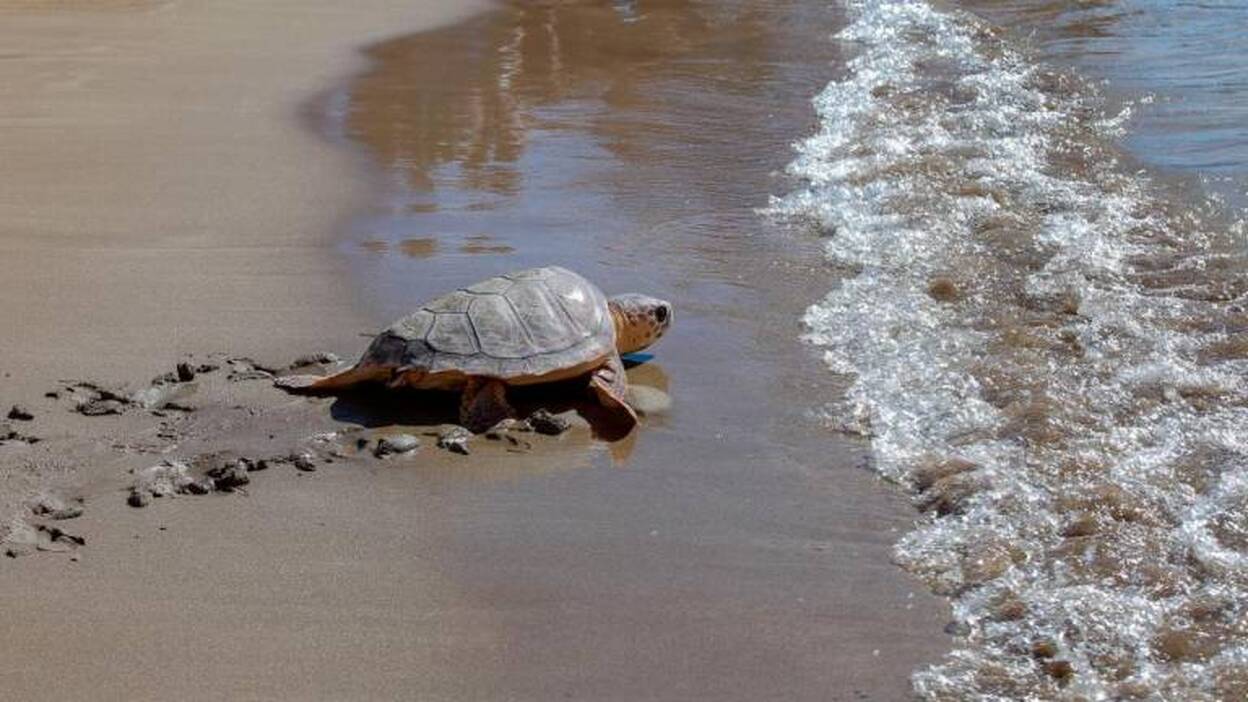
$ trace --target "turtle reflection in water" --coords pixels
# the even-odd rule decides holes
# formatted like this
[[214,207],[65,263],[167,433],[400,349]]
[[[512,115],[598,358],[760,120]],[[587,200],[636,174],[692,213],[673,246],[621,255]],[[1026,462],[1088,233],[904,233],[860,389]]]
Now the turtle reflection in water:
[[366,383],[383,383],[392,388],[461,391],[460,424],[480,432],[513,414],[506,397],[508,387],[555,382],[585,377],[591,397],[605,409],[616,429],[628,431],[638,420],[627,399],[627,382],[620,356],[647,348],[663,335],[674,320],[670,303],[635,293],[607,298],[599,288],[568,269],[553,266],[520,271],[494,277],[435,299],[379,334],[353,368],[329,377],[289,376],[277,380],[278,386],[293,392],[328,395]]

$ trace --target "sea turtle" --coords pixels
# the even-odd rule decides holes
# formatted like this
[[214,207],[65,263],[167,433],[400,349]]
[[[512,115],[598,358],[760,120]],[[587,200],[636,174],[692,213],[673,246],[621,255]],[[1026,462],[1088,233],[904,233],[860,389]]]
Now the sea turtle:
[[513,414],[506,400],[507,387],[536,384],[586,377],[592,396],[624,430],[632,427],[638,418],[626,398],[626,378],[620,356],[646,348],[662,336],[674,320],[670,303],[636,293],[607,298],[599,288],[566,268],[551,266],[502,274],[432,300],[380,333],[353,368],[331,376],[286,376],[277,380],[278,386],[293,392],[329,394],[369,382],[385,383],[388,387],[461,391],[460,422],[478,432]]

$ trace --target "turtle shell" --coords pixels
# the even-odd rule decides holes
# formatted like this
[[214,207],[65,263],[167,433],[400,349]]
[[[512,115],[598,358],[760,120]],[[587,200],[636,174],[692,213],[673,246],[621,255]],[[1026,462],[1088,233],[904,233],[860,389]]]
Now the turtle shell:
[[457,372],[469,375],[507,379],[548,375],[606,358],[616,350],[615,329],[605,296],[599,288],[567,269],[552,266],[525,270],[494,277],[435,299],[379,334],[361,360],[360,366],[402,367],[434,373]]

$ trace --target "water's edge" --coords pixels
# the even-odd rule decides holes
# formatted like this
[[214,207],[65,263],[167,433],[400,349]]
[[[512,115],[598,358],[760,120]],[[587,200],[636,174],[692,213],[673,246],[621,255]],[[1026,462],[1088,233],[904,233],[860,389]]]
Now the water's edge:
[[[803,671],[781,680],[766,674],[728,686],[751,668],[719,669],[716,680],[703,679],[701,666],[673,679],[658,671],[636,684],[646,688],[698,679],[702,687],[742,698],[749,690],[793,691],[795,700],[870,689],[892,700],[908,692],[908,670],[946,650],[945,612],[888,563],[885,544],[910,518],[902,503],[859,468],[860,442],[828,436],[804,416],[841,382],[822,375],[808,348],[791,342],[808,291],[828,273],[815,245],[769,234],[755,211],[786,159],[785,143],[811,122],[805,96],[824,81],[829,60],[815,61],[775,40],[769,10],[743,3],[748,22],[733,21],[729,4],[678,3],[623,22],[603,16],[612,10],[593,3],[567,3],[476,20],[458,30],[371,46],[375,70],[328,99],[332,137],[366,145],[388,184],[377,210],[344,235],[342,251],[354,260],[361,293],[379,316],[402,314],[411,301],[510,268],[556,262],[574,267],[608,290],[641,289],[678,301],[677,324],[648,370],[671,384],[675,416],[652,420],[621,459],[631,470],[624,478],[564,480],[556,485],[565,502],[542,506],[551,518],[599,504],[604,486],[625,481],[594,530],[613,529],[605,543],[571,554],[558,572],[569,572],[601,549],[622,549],[623,564],[635,555],[616,510],[634,510],[738,554],[745,584],[776,575],[766,564],[773,548],[803,549],[781,593],[821,590],[817,606],[827,618],[796,621],[782,647],[754,632],[726,631],[716,644],[725,662],[739,655],[763,661],[774,646],[793,658],[784,668]],[[470,590],[506,571],[508,558],[491,567],[458,562],[480,545],[471,529],[445,560]],[[655,588],[665,578],[707,579],[707,565],[675,553],[672,543],[649,557],[673,560],[641,577]],[[541,531],[553,544],[566,537],[559,527],[535,518],[527,528]],[[828,53],[825,22],[808,31],[818,52]],[[668,612],[679,600],[648,602],[644,618]],[[588,643],[589,671],[612,642]],[[630,674],[645,655],[635,651],[615,664]],[[700,492],[729,489],[730,510]],[[695,492],[650,493],[671,480]],[[774,595],[740,584],[742,601]],[[603,616],[613,616],[620,603],[594,601]],[[769,614],[769,628],[789,620],[790,611]],[[748,177],[725,178],[722,169],[732,164]],[[505,541],[517,557],[534,545]],[[442,81],[435,90],[420,90],[425,78]],[[744,46],[749,68],[729,50]],[[581,42],[581,31],[612,40]],[[710,593],[706,606],[718,607],[722,594]],[[506,598],[485,603],[506,610]],[[777,94],[791,101],[777,108]]]
[[1242,616],[1246,578],[1242,516],[1248,447],[1237,437],[1245,421],[1242,284],[1233,273],[1242,264],[1241,229],[1189,203],[1172,203],[1148,177],[1125,169],[1115,141],[1123,136],[1125,114],[1108,114],[1096,87],[1071,72],[1045,66],[996,28],[972,15],[913,0],[850,2],[855,20],[838,38],[857,49],[848,74],[816,99],[822,131],[802,144],[789,170],[808,184],[772,204],[772,216],[813,226],[828,235],[827,256],[853,274],[807,312],[808,340],[825,348],[830,369],[855,378],[839,422],[872,438],[877,471],[909,489],[926,517],[897,545],[896,560],[953,601],[961,645],[943,664],[915,674],[916,690],[927,699],[1239,699],[1248,685]]

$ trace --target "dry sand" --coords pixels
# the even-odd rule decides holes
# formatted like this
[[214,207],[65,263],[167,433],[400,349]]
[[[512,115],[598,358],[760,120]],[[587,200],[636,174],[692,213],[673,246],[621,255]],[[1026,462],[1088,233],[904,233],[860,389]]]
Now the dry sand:
[[171,362],[184,352],[223,348],[251,354],[283,350],[293,343],[320,345],[343,341],[360,328],[340,265],[327,251],[345,219],[367,205],[371,180],[356,154],[296,125],[320,93],[364,64],[356,49],[369,41],[453,20],[478,9],[485,3],[369,0],[347,4],[324,1],[42,2],[0,0],[0,330],[0,370],[5,376],[0,401],[38,391],[55,378],[94,374],[136,380],[157,361]]
[[[702,23],[689,2],[666,5],[667,33],[621,32],[604,4],[543,2],[423,36],[375,44],[369,69],[352,52],[359,45],[467,13],[465,3],[254,3],[105,3],[114,12],[67,11],[65,3],[0,2],[0,245],[1,403],[27,402],[37,419],[13,425],[48,441],[0,448],[10,498],[49,484],[87,507],[79,519],[46,523],[88,540],[44,543],[59,552],[0,562],[0,695],[20,699],[272,699],[897,700],[908,696],[908,671],[943,651],[943,607],[888,562],[888,548],[911,511],[861,467],[863,445],[818,432],[807,411],[834,389],[817,358],[791,342],[817,266],[817,241],[770,244],[747,226],[764,183],[722,177],[744,161],[729,145],[748,143],[779,162],[808,117],[802,107],[746,125],[728,106],[677,101],[655,65],[721,84],[811,59],[767,43],[767,10],[726,26]],[[228,382],[225,368],[180,386],[194,411],[81,418],[69,397],[41,398],[62,377],[129,383],[135,389],[188,353],[246,354],[275,363],[321,348],[352,357],[367,343],[359,337],[417,298],[504,268],[551,261],[574,264],[613,292],[634,288],[678,299],[677,330],[630,377],[634,384],[669,390],[675,404],[626,441],[604,446],[581,428],[516,453],[480,438],[467,458],[426,446],[410,459],[380,461],[352,450],[354,440],[433,420],[367,402],[287,399],[262,379]],[[144,510],[125,506],[129,470],[225,448],[258,458],[314,449],[319,470],[304,474],[286,463],[256,474],[243,492],[156,500]],[[610,84],[607,115],[590,130],[611,147],[599,154],[559,132],[532,130],[535,108],[585,98],[577,86]],[[330,106],[363,152],[304,128]],[[708,156],[671,171],[668,137],[709,147]],[[459,162],[468,182],[431,194],[437,168]],[[717,109],[724,124],[691,140],[686,132]],[[662,107],[693,111],[694,123],[664,122]],[[647,219],[603,209],[604,198]],[[334,239],[344,232],[363,240],[344,249]],[[548,43],[569,48],[552,67]],[[743,41],[751,57],[743,69],[734,58]],[[752,179],[771,166],[746,159]],[[325,445],[316,434],[347,431]],[[608,176],[576,164],[604,164]]]

